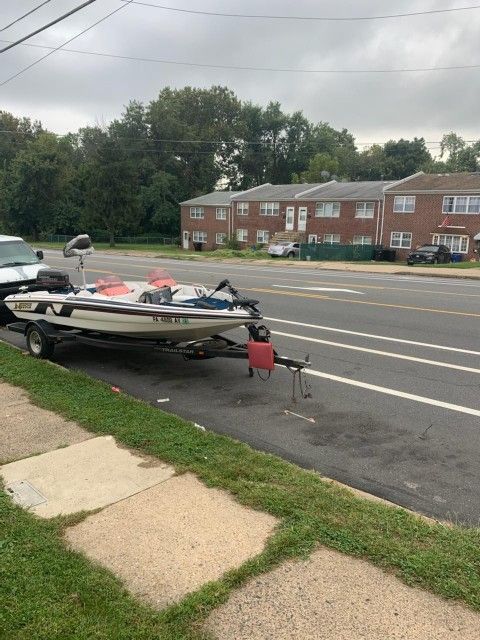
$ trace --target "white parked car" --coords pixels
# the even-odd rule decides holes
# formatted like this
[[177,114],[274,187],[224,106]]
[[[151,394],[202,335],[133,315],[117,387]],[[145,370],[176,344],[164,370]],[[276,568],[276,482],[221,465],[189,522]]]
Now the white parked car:
[[274,244],[270,244],[268,248],[268,254],[274,257],[287,257],[292,259],[299,256],[300,246],[298,242],[280,241]]
[[36,280],[37,274],[40,269],[48,267],[43,262],[43,251],[34,251],[22,238],[12,236],[0,235],[0,320],[4,319],[8,311],[1,301],[7,296],[18,292],[20,287],[24,285],[33,284]]

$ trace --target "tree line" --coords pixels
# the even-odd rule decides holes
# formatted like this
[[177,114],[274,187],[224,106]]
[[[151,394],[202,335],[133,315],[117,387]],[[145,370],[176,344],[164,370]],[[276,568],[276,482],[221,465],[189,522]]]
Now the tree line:
[[440,147],[440,160],[433,159],[423,138],[391,140],[382,145],[374,144],[363,150],[357,149],[354,136],[347,129],[337,130],[325,122],[311,123],[301,111],[285,113],[278,102],[271,102],[265,107],[242,101],[227,87],[215,86],[208,89],[187,87],[177,90],[165,87],[148,105],[131,100],[121,116],[106,126],[87,126],[61,137],[49,131],[38,122],[0,110],[0,230],[38,238],[43,234],[74,234],[92,229],[107,231],[112,245],[119,234],[148,233],[179,235],[179,202],[217,188],[243,190],[263,183],[320,182],[331,180],[361,180],[400,179],[418,171],[475,171],[479,169],[480,142],[467,142],[455,133],[444,134]]

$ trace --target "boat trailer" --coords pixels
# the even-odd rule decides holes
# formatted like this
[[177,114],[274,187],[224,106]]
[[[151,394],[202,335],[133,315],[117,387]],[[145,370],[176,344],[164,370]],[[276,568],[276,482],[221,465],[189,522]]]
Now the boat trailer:
[[[247,343],[238,343],[222,335],[216,335],[198,340],[181,343],[158,339],[120,336],[54,326],[44,319],[33,321],[17,321],[7,325],[8,330],[25,335],[28,352],[35,358],[51,358],[56,344],[70,341],[108,349],[137,351],[141,349],[155,352],[181,355],[186,360],[204,360],[218,357],[248,360],[248,374],[252,378],[256,369],[261,380],[268,380],[275,365],[287,368],[293,375],[293,395],[295,399],[295,386],[297,376],[302,397],[309,397],[302,375],[303,371],[311,366],[309,356],[302,360],[279,355],[274,349],[270,339],[270,331],[266,326],[247,325],[249,336]],[[267,371],[267,377],[261,375],[259,371]]]

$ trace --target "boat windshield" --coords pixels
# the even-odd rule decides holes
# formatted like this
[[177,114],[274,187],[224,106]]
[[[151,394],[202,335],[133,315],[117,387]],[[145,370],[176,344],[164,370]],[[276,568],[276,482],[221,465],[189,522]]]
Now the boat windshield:
[[0,242],[0,268],[11,266],[20,266],[40,263],[39,259],[33,250],[22,240],[14,240],[10,241]]
[[178,285],[174,278],[164,269],[160,268],[156,268],[148,273],[147,276],[148,283],[153,286],[158,287],[170,286],[170,287]]

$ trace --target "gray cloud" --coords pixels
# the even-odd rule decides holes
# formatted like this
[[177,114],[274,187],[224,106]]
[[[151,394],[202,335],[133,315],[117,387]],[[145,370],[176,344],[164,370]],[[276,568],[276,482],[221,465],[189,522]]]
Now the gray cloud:
[[[469,139],[478,137],[478,103],[480,95],[480,75],[478,70],[466,70],[403,74],[295,74],[195,68],[128,61],[58,52],[0,89],[0,108],[39,119],[54,131],[63,132],[118,116],[129,99],[152,100],[163,87],[227,85],[241,98],[265,105],[270,100],[279,100],[286,111],[302,110],[310,119],[328,121],[335,127],[347,127],[360,142],[383,141],[392,137],[424,135],[427,140],[438,141],[443,133],[453,129]],[[261,20],[199,16],[169,12],[132,4],[79,38],[69,47],[124,55],[234,65],[302,68],[403,68],[480,63],[478,44],[480,10],[388,20],[334,23]],[[231,0],[227,3],[216,0],[170,0],[171,6],[230,12],[311,15],[368,15],[438,8],[436,1],[403,0],[390,7],[382,0],[329,2],[318,0],[277,1]],[[102,0],[30,41],[36,44],[56,46],[118,6],[120,0]],[[44,8],[0,35],[13,40],[78,4],[78,0],[54,0]],[[0,81],[44,54],[41,50],[20,46],[0,56]],[[38,0],[20,0],[0,4],[0,26],[33,7]],[[458,0],[444,0],[442,8],[458,6]]]

